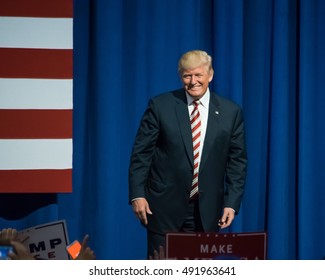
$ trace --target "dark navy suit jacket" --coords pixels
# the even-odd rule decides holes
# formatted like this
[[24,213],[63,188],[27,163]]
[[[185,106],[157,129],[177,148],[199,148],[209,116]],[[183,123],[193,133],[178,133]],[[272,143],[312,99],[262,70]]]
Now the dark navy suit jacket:
[[[186,216],[193,173],[193,153],[191,129],[186,95],[184,89],[180,89],[157,96],[151,99],[147,109],[144,114],[138,130],[132,152],[129,170],[129,200],[139,197],[146,197],[153,215],[148,215],[148,222],[147,229],[157,233],[178,232]],[[231,207],[237,212],[239,211],[244,189],[247,162],[245,141],[244,124],[241,108],[231,101],[211,92],[210,97],[208,120],[201,160],[199,174],[199,201],[202,224],[206,232],[215,231],[219,229],[217,225],[224,207]]]

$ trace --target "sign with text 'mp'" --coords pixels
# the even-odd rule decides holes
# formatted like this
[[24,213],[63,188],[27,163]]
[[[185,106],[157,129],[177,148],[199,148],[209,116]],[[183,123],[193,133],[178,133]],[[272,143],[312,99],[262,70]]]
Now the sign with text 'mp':
[[21,235],[28,237],[24,242],[24,245],[28,248],[30,253],[35,259],[52,260],[69,260],[68,254],[66,250],[66,247],[69,243],[67,228],[65,220],[56,221],[39,225],[20,231]]
[[166,240],[166,259],[173,259],[188,260],[195,259],[212,259],[237,260],[241,259],[250,260],[266,260],[266,235],[265,231],[260,233],[195,233],[168,233]]

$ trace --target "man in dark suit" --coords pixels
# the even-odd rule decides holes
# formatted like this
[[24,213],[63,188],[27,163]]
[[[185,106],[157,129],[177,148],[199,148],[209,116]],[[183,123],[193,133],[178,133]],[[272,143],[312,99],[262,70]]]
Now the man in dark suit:
[[138,130],[132,152],[129,170],[129,199],[135,214],[146,228],[148,236],[148,256],[152,256],[154,251],[165,245],[165,234],[169,232],[214,232],[221,228],[226,228],[231,224],[240,207],[244,189],[247,162],[245,141],[244,124],[241,108],[231,101],[209,91],[209,84],[213,77],[212,59],[205,51],[191,51],[184,54],[180,59],[178,69],[184,88],[159,95],[151,99]]

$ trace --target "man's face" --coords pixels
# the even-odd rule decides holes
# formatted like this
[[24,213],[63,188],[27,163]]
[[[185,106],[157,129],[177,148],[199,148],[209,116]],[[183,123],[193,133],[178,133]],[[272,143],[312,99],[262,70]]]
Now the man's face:
[[189,70],[184,70],[184,71],[181,76],[181,79],[184,85],[185,90],[194,98],[197,99],[201,98],[205,93],[213,77],[213,69],[209,72],[206,66],[203,65]]

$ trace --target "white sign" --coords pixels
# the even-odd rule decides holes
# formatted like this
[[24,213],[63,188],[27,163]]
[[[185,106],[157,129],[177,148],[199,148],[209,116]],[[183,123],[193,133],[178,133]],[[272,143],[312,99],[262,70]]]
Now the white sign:
[[53,222],[40,225],[20,231],[24,235],[28,236],[28,239],[24,241],[24,245],[26,245],[32,255],[37,259],[60,260],[68,260],[69,258],[68,254],[65,247],[69,244],[69,240],[65,220],[61,220]]

